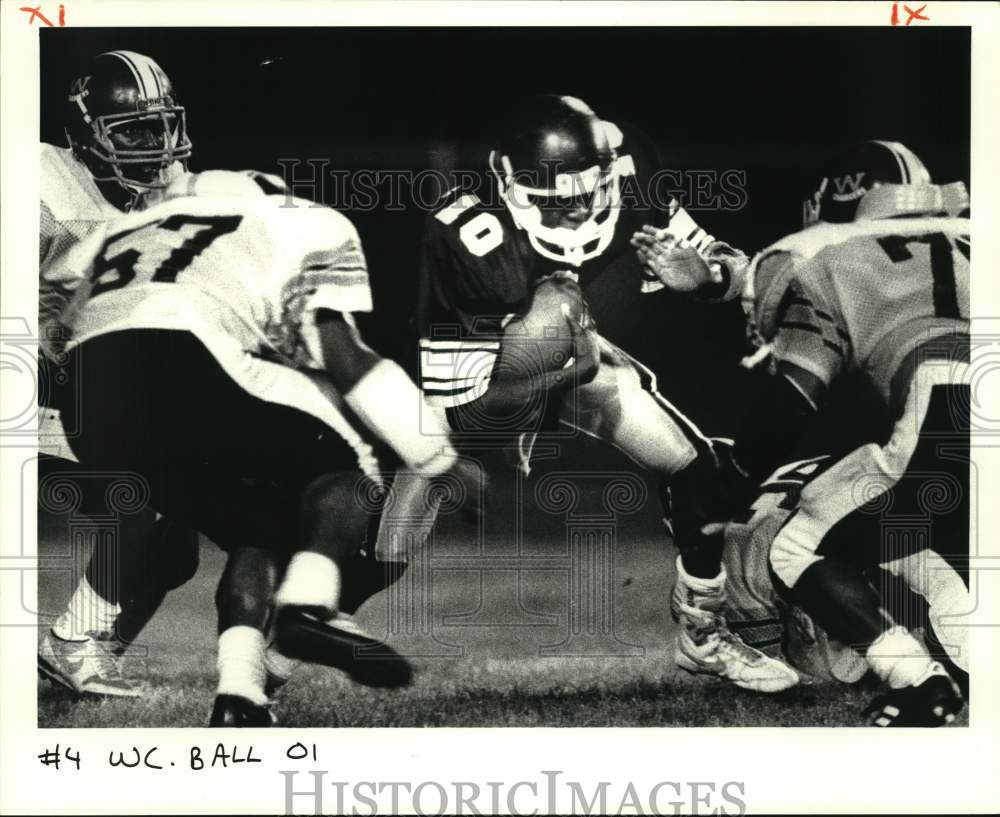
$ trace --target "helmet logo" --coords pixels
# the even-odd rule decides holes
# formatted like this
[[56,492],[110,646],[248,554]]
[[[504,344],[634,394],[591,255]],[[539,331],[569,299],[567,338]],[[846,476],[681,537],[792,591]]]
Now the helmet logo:
[[855,200],[860,198],[866,193],[866,189],[860,184],[865,174],[863,171],[855,174],[849,174],[839,177],[834,177],[833,181],[836,192],[832,196],[833,200],[837,202],[846,202]]
[[80,77],[73,81],[70,91],[70,99],[77,97],[83,98],[89,94],[87,87],[91,79],[91,75]]
[[142,110],[157,107],[171,107],[175,105],[172,97],[168,95],[159,97],[144,99],[140,99],[136,101],[137,107]]

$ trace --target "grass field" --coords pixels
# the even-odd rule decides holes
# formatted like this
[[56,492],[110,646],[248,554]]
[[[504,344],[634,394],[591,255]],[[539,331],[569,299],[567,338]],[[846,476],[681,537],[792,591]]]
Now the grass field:
[[[615,521],[614,576],[605,575],[608,605],[602,618],[580,621],[581,613],[595,598],[578,592],[571,604],[571,572],[566,569],[568,525],[597,531],[608,523],[583,514],[572,518],[542,511],[527,494],[523,502],[524,535],[519,547],[512,542],[513,515],[503,511],[512,486],[494,483],[484,536],[445,519],[433,548],[428,581],[413,580],[394,597],[391,612],[385,594],[370,601],[358,616],[365,626],[413,657],[418,674],[411,688],[392,692],[364,688],[323,667],[303,667],[282,692],[275,711],[284,726],[859,726],[861,709],[874,690],[813,683],[772,697],[745,692],[710,679],[693,678],[674,667],[669,653],[673,627],[667,605],[673,577],[672,556],[666,555],[654,502]],[[53,727],[189,727],[206,725],[213,698],[215,674],[215,615],[212,595],[225,558],[213,545],[204,544],[200,572],[188,585],[170,594],[129,661],[131,672],[144,672],[152,691],[142,700],[78,700],[44,682],[39,685],[39,725]],[[67,575],[41,582],[40,611],[59,612],[70,589]],[[66,529],[54,518],[40,531],[42,554],[66,548]],[[584,478],[578,509],[600,501],[601,480]],[[400,618],[399,608],[419,611]]]

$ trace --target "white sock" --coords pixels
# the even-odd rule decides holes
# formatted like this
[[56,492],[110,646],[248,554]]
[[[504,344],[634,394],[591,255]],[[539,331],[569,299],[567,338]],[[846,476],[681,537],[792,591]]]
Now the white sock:
[[687,628],[714,628],[716,624],[716,614],[722,610],[726,599],[726,575],[724,567],[716,577],[709,579],[692,576],[684,568],[679,555],[676,560],[677,576],[671,598],[671,612],[675,620],[681,623]]
[[886,632],[867,649],[866,658],[873,671],[894,690],[915,684],[919,680],[928,672],[933,662],[924,647],[903,627],[895,626]]
[[329,557],[310,551],[300,551],[293,556],[286,571],[284,579],[277,592],[275,600],[278,606],[290,605],[320,607],[335,613],[339,601],[340,587],[340,572],[338,567]]
[[264,691],[265,672],[264,665],[265,639],[262,632],[250,626],[233,626],[219,635],[217,665],[219,676],[217,694],[239,695],[259,705],[267,703],[267,697]]
[[84,575],[78,584],[65,611],[61,614],[52,627],[52,632],[59,638],[64,640],[79,641],[86,640],[94,635],[110,635],[114,630],[117,618],[121,611],[120,607],[105,600],[95,591]]
[[693,576],[684,569],[682,558],[678,556],[676,560],[677,582],[697,595],[714,596],[723,594],[725,589],[726,572],[724,567],[720,567],[720,571],[716,577],[709,579]]

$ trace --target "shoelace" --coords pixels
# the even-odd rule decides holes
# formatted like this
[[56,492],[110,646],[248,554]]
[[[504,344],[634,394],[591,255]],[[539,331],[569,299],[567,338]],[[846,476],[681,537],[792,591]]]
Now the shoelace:
[[760,659],[759,652],[745,644],[739,637],[722,624],[717,630],[721,643],[748,663],[754,663]]
[[105,677],[115,680],[124,680],[124,676],[118,661],[112,653],[112,649],[109,642],[95,638],[93,641],[97,649],[96,654],[91,656],[94,660],[101,674]]

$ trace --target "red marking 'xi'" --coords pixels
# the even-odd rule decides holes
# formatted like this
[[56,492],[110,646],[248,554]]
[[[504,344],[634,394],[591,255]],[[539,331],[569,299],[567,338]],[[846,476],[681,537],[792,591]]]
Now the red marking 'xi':
[[[41,11],[41,5],[34,7],[22,7],[18,10],[29,14],[28,24],[33,25],[36,18],[49,27],[53,27],[56,25],[48,19]],[[65,10],[64,5],[60,4],[58,12],[58,26],[65,26]]]

